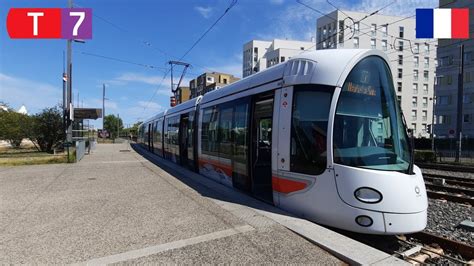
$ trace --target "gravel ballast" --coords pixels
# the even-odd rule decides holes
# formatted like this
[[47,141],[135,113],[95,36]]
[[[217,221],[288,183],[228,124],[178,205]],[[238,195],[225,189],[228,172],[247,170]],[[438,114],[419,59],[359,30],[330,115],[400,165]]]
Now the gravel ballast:
[[425,231],[431,233],[448,238],[449,239],[460,241],[474,246],[474,233],[458,227],[459,223],[470,218],[474,220],[472,206],[450,202],[443,200],[429,199],[428,218],[428,223]]

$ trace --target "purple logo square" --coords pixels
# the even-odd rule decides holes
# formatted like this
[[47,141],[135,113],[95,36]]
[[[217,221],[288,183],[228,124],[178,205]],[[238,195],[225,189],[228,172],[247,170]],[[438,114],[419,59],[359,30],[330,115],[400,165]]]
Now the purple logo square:
[[62,26],[61,30],[63,39],[92,39],[92,8],[63,8],[61,11]]

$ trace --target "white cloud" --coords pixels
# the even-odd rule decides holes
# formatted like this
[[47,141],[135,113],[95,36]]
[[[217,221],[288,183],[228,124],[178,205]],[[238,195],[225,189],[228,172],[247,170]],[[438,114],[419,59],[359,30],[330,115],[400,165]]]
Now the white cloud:
[[0,101],[3,101],[9,104],[12,108],[17,109],[23,104],[26,106],[30,113],[35,113],[44,108],[54,106],[62,102],[62,87],[58,81],[58,86],[54,86],[50,84],[18,77],[11,76],[1,73],[0,74]]
[[155,102],[151,101],[152,102],[144,101],[138,101],[136,105],[128,108],[126,110],[127,116],[135,120],[139,120],[143,121],[145,119],[165,110],[167,108]]
[[[94,98],[92,99],[88,99],[85,101],[84,102],[84,107],[87,108],[102,108],[102,99]],[[105,100],[105,104],[106,112],[108,111],[106,110],[113,111],[118,111],[119,109],[118,103],[116,101],[110,100]]]
[[438,0],[399,0],[392,4],[393,0],[380,0],[376,1],[370,0],[363,0],[356,3],[358,4],[349,3],[345,1],[337,0],[331,2],[339,8],[343,10],[371,13],[383,7],[388,6],[379,12],[380,14],[397,16],[410,16],[415,14],[416,8],[433,8],[438,6]]
[[129,82],[145,83],[146,84],[156,85],[160,83],[162,81],[163,77],[159,75],[152,75],[154,76],[139,74],[141,73],[137,73],[127,72],[129,73],[124,73],[111,81],[119,82],[123,82],[123,85]]
[[[316,27],[316,22],[318,18],[335,10],[326,0],[299,0],[303,3],[321,12],[322,14],[308,8],[301,4],[296,3],[289,5],[284,8],[277,14],[272,14],[273,24],[264,31],[259,33],[255,37],[259,39],[269,40],[276,39],[290,39],[310,41],[311,37],[315,37]],[[432,8],[438,6],[438,0],[399,0],[380,11],[380,14],[406,17],[414,15],[416,8]],[[360,12],[371,13],[391,3],[394,0],[362,0],[358,1],[336,0],[330,0],[335,6],[344,11],[356,11]]]
[[207,19],[211,17],[213,9],[212,7],[206,7],[196,6],[194,9],[201,15],[205,18]]

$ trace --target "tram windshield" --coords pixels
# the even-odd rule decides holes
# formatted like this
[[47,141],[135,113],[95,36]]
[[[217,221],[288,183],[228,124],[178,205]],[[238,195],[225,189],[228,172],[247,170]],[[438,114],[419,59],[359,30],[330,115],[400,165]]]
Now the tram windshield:
[[377,56],[370,56],[360,61],[350,73],[343,86],[339,97],[334,125],[334,162],[350,166],[381,170],[406,172],[409,168],[411,155],[409,151],[408,139],[399,105],[394,91],[393,82],[390,70],[384,60]]

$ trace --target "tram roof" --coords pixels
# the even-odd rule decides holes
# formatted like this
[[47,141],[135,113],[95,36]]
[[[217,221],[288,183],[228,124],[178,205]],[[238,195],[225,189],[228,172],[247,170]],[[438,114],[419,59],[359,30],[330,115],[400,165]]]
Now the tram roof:
[[373,55],[382,57],[390,66],[389,60],[385,53],[379,50],[373,49],[325,49],[327,50],[308,51],[296,56],[285,62],[276,65],[226,86],[220,89],[209,92],[202,96],[194,98],[158,114],[144,121],[144,123],[151,121],[166,115],[177,113],[195,106],[199,103],[207,103],[225,96],[243,91],[260,85],[282,80],[285,86],[289,86],[295,84],[306,84],[308,83],[342,87],[344,81],[354,66],[365,57]]
[[243,91],[260,85],[269,83],[283,79],[284,86],[289,86],[295,84],[306,84],[308,83],[334,86],[342,86],[345,79],[354,66],[362,59],[368,56],[375,55],[381,57],[390,65],[387,57],[384,52],[374,49],[328,49],[326,50],[321,50],[305,52],[285,62],[274,66],[217,90],[211,91],[203,96],[201,103],[207,103],[225,96]]

